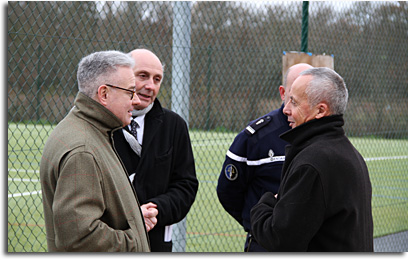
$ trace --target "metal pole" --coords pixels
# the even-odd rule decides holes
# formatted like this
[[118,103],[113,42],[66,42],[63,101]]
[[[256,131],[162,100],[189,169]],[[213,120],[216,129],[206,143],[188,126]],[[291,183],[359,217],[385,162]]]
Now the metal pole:
[[[190,70],[191,26],[191,2],[185,2],[175,1],[173,4],[173,40],[172,51],[173,55],[172,62],[172,95],[171,102],[172,110],[180,115],[186,122],[188,124],[189,120],[189,109],[190,87]],[[172,237],[173,245],[172,252],[185,252],[186,242],[186,217],[178,223],[173,225],[173,232]]]
[[41,67],[42,69],[41,62],[41,57],[42,49],[41,51],[41,46],[39,43],[37,50],[38,51],[37,56],[38,60],[37,61],[37,74],[36,83],[37,91],[34,93],[35,95],[36,104],[35,109],[35,113],[37,122],[39,122],[41,118],[40,117],[39,108],[40,110],[41,104],[39,96],[42,82],[41,73]]
[[173,54],[172,63],[172,110],[180,115],[188,124],[189,120],[189,107],[190,85],[190,59],[191,37],[191,2],[185,2],[175,1],[173,4],[173,45],[172,50]]
[[309,12],[308,14],[309,1],[303,1],[302,14],[302,23],[301,48],[301,52],[303,52],[307,53],[308,51],[308,18]]
[[207,99],[206,118],[206,128],[204,129],[209,130],[210,128],[210,123],[211,105],[211,81],[211,73],[212,53],[212,49],[211,45],[209,45],[208,50],[208,56],[207,73],[207,77],[206,75],[207,81],[206,87],[207,89]]

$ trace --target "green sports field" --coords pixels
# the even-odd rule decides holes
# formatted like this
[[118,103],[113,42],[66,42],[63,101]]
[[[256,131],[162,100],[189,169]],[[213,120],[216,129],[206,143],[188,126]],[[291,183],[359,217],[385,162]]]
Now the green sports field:
[[[8,252],[39,252],[46,251],[44,220],[42,216],[41,187],[39,180],[39,164],[43,146],[52,127],[43,125],[25,124],[8,124]],[[223,209],[217,199],[216,190],[217,181],[224,159],[226,151],[237,133],[210,132],[190,130],[195,159],[197,174],[200,184],[196,200],[187,217],[186,246],[186,252],[241,252],[244,245],[245,233],[242,229]],[[408,140],[395,140],[371,138],[350,138],[353,143],[366,159],[370,174],[373,190],[373,198],[374,236],[376,237],[408,229]]]

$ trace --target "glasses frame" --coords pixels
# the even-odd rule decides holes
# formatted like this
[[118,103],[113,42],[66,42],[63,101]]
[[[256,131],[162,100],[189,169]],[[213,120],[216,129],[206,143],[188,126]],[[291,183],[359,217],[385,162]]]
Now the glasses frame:
[[131,100],[135,97],[136,93],[136,92],[135,90],[131,90],[123,88],[108,84],[105,84],[106,86],[119,89],[129,92],[130,92],[132,93]]

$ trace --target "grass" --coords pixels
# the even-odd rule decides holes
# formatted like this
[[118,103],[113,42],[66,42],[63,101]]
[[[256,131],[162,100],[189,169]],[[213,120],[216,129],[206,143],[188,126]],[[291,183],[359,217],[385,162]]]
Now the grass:
[[[8,128],[8,223],[8,252],[41,252],[46,251],[45,231],[41,195],[37,194],[18,196],[25,192],[41,191],[38,172],[43,146],[52,127],[48,125],[18,124],[9,123]],[[216,193],[217,180],[225,157],[226,152],[237,133],[211,132],[194,130],[190,131],[195,158],[197,176],[200,182],[199,190],[195,201],[187,217],[186,252],[242,252],[246,234],[238,223],[224,211],[218,200]],[[407,157],[408,147],[408,140],[397,140],[370,138],[350,138],[351,141],[366,159],[370,174],[373,191],[373,199],[374,237],[408,230],[408,161]],[[174,239],[174,243],[181,242]]]

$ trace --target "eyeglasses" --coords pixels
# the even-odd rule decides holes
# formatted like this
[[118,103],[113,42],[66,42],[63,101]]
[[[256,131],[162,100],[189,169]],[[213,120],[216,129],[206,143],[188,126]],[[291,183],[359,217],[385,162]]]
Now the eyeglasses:
[[115,86],[109,84],[105,84],[106,86],[119,89],[132,93],[130,95],[130,96],[131,101],[136,93],[135,90],[131,90]]

